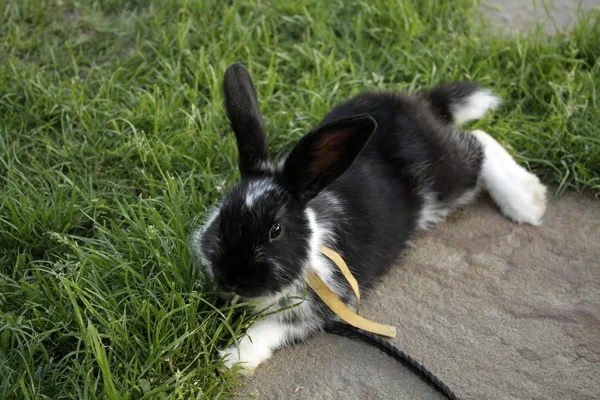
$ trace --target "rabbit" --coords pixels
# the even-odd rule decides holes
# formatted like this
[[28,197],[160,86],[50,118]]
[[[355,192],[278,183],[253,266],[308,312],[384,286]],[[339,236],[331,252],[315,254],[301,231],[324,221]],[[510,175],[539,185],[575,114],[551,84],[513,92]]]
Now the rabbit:
[[266,132],[260,113],[255,89],[248,70],[236,62],[226,69],[223,82],[224,106],[237,142],[241,178],[208,215],[203,225],[192,234],[192,252],[222,293],[239,296],[260,311],[280,310],[255,322],[237,342],[238,346],[220,350],[219,356],[226,368],[242,367],[241,373],[249,374],[279,348],[304,340],[341,321],[304,282],[309,271],[316,273],[349,307],[356,307],[354,293],[334,264],[318,250],[322,245],[337,251],[348,265],[363,290],[370,287],[385,271],[394,265],[411,237],[443,220],[452,210],[470,203],[481,190],[487,190],[502,213],[517,223],[541,224],[546,205],[546,188],[536,176],[517,164],[508,152],[491,136],[480,130],[470,132],[459,129],[460,124],[480,118],[501,101],[490,91],[470,82],[449,83],[414,95],[380,92],[362,94],[334,108],[278,162],[270,161]]

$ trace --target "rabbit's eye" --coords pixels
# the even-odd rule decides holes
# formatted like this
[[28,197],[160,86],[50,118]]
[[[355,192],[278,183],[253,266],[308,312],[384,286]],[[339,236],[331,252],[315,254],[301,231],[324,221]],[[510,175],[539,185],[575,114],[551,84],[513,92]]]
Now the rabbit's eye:
[[280,222],[276,222],[270,229],[269,234],[269,241],[272,241],[276,239],[281,235],[282,231],[282,226]]

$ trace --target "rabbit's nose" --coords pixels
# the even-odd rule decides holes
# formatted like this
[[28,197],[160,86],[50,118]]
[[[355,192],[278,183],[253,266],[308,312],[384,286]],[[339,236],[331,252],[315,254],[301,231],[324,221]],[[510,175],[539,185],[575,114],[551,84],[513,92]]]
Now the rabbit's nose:
[[237,289],[238,285],[232,282],[222,282],[222,287],[228,291],[234,292]]

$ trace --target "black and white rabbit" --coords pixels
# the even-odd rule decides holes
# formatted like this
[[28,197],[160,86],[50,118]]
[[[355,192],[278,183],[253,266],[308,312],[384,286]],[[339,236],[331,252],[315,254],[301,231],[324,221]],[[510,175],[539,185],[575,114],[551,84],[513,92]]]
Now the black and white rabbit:
[[464,122],[482,117],[487,110],[500,104],[498,97],[470,82],[449,84],[412,96],[393,93],[366,93],[336,107],[279,162],[273,164],[269,158],[267,138],[253,84],[246,68],[236,63],[227,68],[224,78],[224,104],[237,140],[241,178],[210,214],[203,227],[193,234],[192,247],[209,277],[213,278],[223,292],[235,294],[256,305],[257,310],[273,310],[285,308],[305,298],[301,305],[273,314],[255,323],[239,341],[239,345],[219,352],[227,368],[239,363],[250,372],[271,355],[275,349],[307,338],[339,320],[305,284],[307,272],[314,271],[349,307],[356,304],[353,292],[335,265],[318,250],[321,244],[332,248],[344,258],[362,289],[368,287],[398,260],[399,254],[413,234],[443,220],[451,211],[472,201],[481,188],[487,190],[504,215],[517,222],[539,225],[545,210],[546,190],[537,177],[518,165],[499,143],[483,131],[464,131],[456,127]]

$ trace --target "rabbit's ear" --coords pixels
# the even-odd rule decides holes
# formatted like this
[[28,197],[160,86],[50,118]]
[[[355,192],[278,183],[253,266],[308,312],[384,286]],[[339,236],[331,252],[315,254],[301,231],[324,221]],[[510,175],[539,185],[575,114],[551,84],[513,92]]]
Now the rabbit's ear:
[[362,150],[377,127],[375,120],[367,115],[360,115],[328,123],[312,131],[301,139],[285,160],[282,173],[283,181],[286,187],[299,198],[308,201],[347,170]]
[[229,66],[225,72],[223,86],[225,108],[237,141],[239,157],[239,167],[242,177],[247,177],[263,170],[269,161],[267,138],[263,122],[260,115],[258,102],[255,89],[248,71],[244,66],[238,63],[234,63]]

